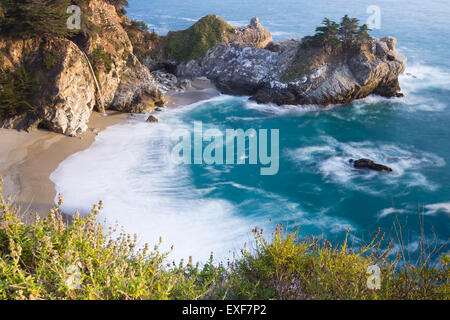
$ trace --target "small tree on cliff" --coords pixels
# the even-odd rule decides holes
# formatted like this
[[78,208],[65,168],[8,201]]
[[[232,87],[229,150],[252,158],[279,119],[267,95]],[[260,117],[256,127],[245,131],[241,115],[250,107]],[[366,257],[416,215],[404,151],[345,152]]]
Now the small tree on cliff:
[[339,33],[345,47],[351,47],[354,41],[358,38],[358,34],[359,20],[355,18],[351,18],[347,15],[345,15],[342,19],[340,24]]
[[322,26],[316,27],[316,34],[312,37],[305,37],[304,45],[323,46],[331,45],[335,47],[341,46],[347,48],[357,47],[360,43],[366,41],[372,37],[368,33],[370,30],[366,24],[359,26],[359,20],[355,18],[350,18],[347,14],[341,19],[341,23],[339,24],[327,18],[323,19]]
[[359,30],[358,28],[357,36],[359,40],[367,40],[372,38],[369,34],[368,32],[372,30],[367,26],[369,25],[365,24],[361,26],[360,26]]
[[115,6],[116,10],[117,13],[121,16],[125,15],[126,13],[125,7],[128,7],[129,5],[128,0],[105,0],[106,2],[111,4]]
[[338,35],[339,29],[339,25],[335,22],[327,18],[326,18],[322,21],[323,26],[317,27],[316,30],[317,34],[313,37],[315,42],[322,44],[330,44],[335,45],[339,44],[340,41]]

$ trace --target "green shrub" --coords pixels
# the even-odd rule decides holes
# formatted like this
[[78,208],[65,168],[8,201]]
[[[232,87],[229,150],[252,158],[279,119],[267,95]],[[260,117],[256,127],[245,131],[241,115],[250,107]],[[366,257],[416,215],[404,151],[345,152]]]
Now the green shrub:
[[168,58],[173,59],[179,62],[185,62],[203,57],[207,52],[211,48],[223,41],[228,34],[233,32],[234,28],[219,17],[215,15],[209,15],[204,17],[192,26],[186,30],[173,32],[169,32],[167,36],[162,39],[161,38],[164,55]]
[[32,111],[36,109],[32,102],[32,89],[36,82],[32,77],[24,63],[13,72],[12,70],[0,71],[0,118],[7,118],[26,112]]
[[[385,249],[381,249],[381,244],[384,240],[384,234],[379,238],[379,232],[371,243],[356,250],[348,246],[347,240],[341,245],[334,248],[329,242],[312,237],[299,240],[297,231],[284,236],[283,227],[278,227],[270,243],[264,238],[261,231],[255,229],[256,245],[254,252],[244,251],[242,258],[233,262],[230,273],[229,290],[232,299],[346,299],[450,299],[449,272],[448,268],[449,256],[443,255],[439,262],[443,265],[439,269],[429,266],[429,261],[424,261],[416,265],[399,265],[400,256],[392,261],[389,257],[392,248],[391,243]],[[367,284],[368,277],[367,270],[370,265],[377,265],[381,270],[381,290],[369,290]]]
[[46,219],[40,220],[38,214],[32,224],[24,224],[17,214],[17,209],[12,207],[10,199],[5,201],[0,189],[0,299],[176,299],[198,299],[207,295],[219,274],[220,270],[208,264],[201,268],[192,264],[175,266],[167,265],[167,254],[159,252],[159,244],[151,251],[147,244],[141,250],[136,247],[136,238],[114,228],[106,231],[101,223],[97,222],[97,215],[103,204],[94,207],[90,216],[83,218],[76,214],[71,225],[67,226],[63,221],[63,217],[58,208],[51,211]]
[[[27,39],[35,37],[53,38],[64,37],[72,38],[81,33],[82,34],[92,36],[97,34],[99,30],[89,19],[90,11],[83,9],[93,0],[0,0],[0,37],[18,39]],[[67,27],[67,20],[71,14],[67,14],[67,8],[73,4],[82,7],[81,30],[69,30]],[[128,6],[127,0],[102,0],[115,6],[118,14],[122,16],[125,12],[123,7]]]
[[26,39],[34,37],[63,37],[69,34],[66,22],[69,15],[65,12],[70,4],[70,0],[2,0],[2,6],[4,10],[4,17],[0,24],[1,35],[10,38],[22,38]]
[[112,69],[113,64],[112,59],[110,54],[105,51],[102,47],[98,47],[93,50],[91,56],[94,66],[102,65],[105,68],[106,72],[110,72]]
[[52,48],[43,52],[44,61],[44,65],[46,69],[46,70],[50,70],[55,66],[58,64],[61,59],[61,55],[60,54],[56,49]]
[[346,48],[350,48],[354,46],[358,46],[360,43],[372,38],[368,33],[370,30],[366,24],[359,26],[359,20],[355,18],[350,18],[347,14],[342,18],[340,24],[327,18],[323,19],[322,26],[316,27],[316,34],[311,37],[306,37],[303,45],[321,46],[325,46],[329,45],[335,47],[342,46]]

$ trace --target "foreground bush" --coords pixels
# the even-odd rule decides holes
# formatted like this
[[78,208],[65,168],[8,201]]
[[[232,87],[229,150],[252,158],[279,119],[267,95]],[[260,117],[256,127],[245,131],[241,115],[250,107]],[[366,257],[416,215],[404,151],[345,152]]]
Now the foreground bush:
[[[272,242],[265,240],[261,231],[255,229],[256,243],[256,249],[252,252],[244,251],[242,258],[232,264],[229,281],[235,298],[250,299],[388,299],[450,299],[449,272],[448,268],[449,256],[443,255],[440,260],[440,268],[430,267],[432,256],[426,255],[414,265],[406,263],[401,254],[397,254],[396,258],[392,258],[392,242],[388,244],[386,249],[381,249],[384,235],[377,234],[372,242],[356,250],[347,246],[347,240],[340,246],[333,248],[329,242],[312,237],[299,240],[297,231],[284,236],[283,228],[279,226],[273,236]],[[380,283],[381,287],[377,290],[369,290],[368,285],[368,268],[375,265],[380,268]]]
[[[160,252],[157,245],[150,251],[147,245],[141,249],[137,248],[135,238],[122,231],[118,235],[116,229],[104,230],[104,226],[96,220],[102,204],[94,207],[91,215],[85,218],[76,215],[69,227],[63,221],[63,217],[58,208],[51,211],[46,219],[40,220],[37,215],[33,224],[25,224],[11,205],[11,200],[5,200],[1,192],[0,179],[0,299],[449,299],[448,257],[443,255],[440,268],[430,268],[426,259],[417,267],[412,266],[398,267],[399,260],[388,261],[390,249],[381,250],[377,240],[355,252],[345,244],[333,249],[329,243],[312,238],[299,240],[297,231],[286,236],[280,226],[270,242],[264,239],[261,231],[255,229],[256,247],[250,252],[244,250],[241,257],[230,263],[226,269],[220,265],[215,267],[212,259],[200,268],[198,264],[193,266],[191,260],[186,266],[168,263],[167,254]],[[381,269],[381,289],[376,291],[367,289],[367,267],[376,263]]]
[[177,266],[167,265],[167,254],[160,253],[157,245],[152,252],[147,246],[141,249],[136,248],[136,239],[122,232],[118,236],[114,236],[117,230],[110,229],[107,233],[103,229],[103,225],[97,222],[96,218],[101,205],[95,206],[90,216],[83,218],[77,215],[69,227],[63,222],[62,215],[57,209],[52,210],[46,219],[40,220],[37,216],[33,224],[26,225],[18,217],[16,209],[11,208],[11,202],[4,199],[0,191],[0,299],[195,299],[206,298],[220,272],[209,263],[201,269],[190,264]]

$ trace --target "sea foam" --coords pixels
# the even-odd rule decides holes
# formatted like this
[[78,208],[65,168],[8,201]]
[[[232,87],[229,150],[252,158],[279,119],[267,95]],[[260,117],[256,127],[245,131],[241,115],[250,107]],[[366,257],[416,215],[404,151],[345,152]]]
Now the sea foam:
[[[162,249],[167,251],[174,244],[174,249],[170,257],[177,260],[191,256],[198,261],[207,261],[213,251],[215,258],[222,260],[229,257],[251,239],[251,223],[237,215],[233,204],[225,200],[208,197],[209,190],[197,189],[192,181],[191,172],[187,166],[174,164],[171,160],[170,154],[173,143],[171,137],[174,130],[187,126],[176,116],[198,105],[191,106],[160,113],[161,123],[151,124],[146,123],[144,118],[132,120],[122,124],[111,127],[100,133],[93,145],[87,150],[73,155],[63,162],[51,176],[58,192],[62,193],[64,200],[63,211],[72,215],[77,210],[84,214],[89,212],[92,204],[102,200],[105,206],[99,218],[106,219],[108,224],[118,223],[128,232],[137,234],[140,243],[156,244],[161,236],[163,241]],[[219,101],[224,98],[216,98],[212,101]]]
[[[405,186],[423,188],[434,191],[440,186],[430,180],[421,172],[424,167],[443,167],[447,164],[444,159],[436,155],[420,151],[407,146],[401,146],[390,144],[380,144],[369,141],[357,142],[341,142],[330,136],[322,136],[317,138],[318,144],[301,148],[285,150],[286,155],[298,166],[299,170],[307,170],[320,173],[324,179],[350,189],[357,190],[374,195],[384,192],[386,188]],[[392,168],[394,173],[382,174],[372,171],[355,169],[348,161],[350,159],[369,158],[376,162],[382,163]],[[384,185],[384,189],[379,187],[380,183]]]

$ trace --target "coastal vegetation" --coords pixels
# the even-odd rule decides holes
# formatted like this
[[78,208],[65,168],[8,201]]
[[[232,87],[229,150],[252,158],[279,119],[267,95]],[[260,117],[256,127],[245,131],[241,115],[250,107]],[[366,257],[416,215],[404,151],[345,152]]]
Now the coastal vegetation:
[[300,79],[311,71],[315,65],[319,64],[325,55],[328,56],[343,57],[347,55],[351,55],[358,51],[371,37],[368,32],[371,31],[366,24],[359,25],[359,20],[346,15],[342,18],[340,24],[325,17],[321,26],[316,28],[316,34],[312,36],[308,36],[304,37],[290,68],[282,75],[282,80],[286,82],[295,81]]
[[[67,20],[71,14],[67,13],[67,8],[71,5],[77,5],[82,8],[86,8],[92,0],[0,0],[0,16],[2,16],[0,23],[0,38],[15,39],[28,39],[36,37],[52,39],[55,38],[70,38],[80,34],[87,34],[92,35],[99,31],[92,23],[89,18],[89,10],[83,10],[81,22],[81,30],[71,30],[67,28]],[[127,0],[100,0],[115,6],[117,13],[125,13],[124,7],[128,6]]]
[[26,67],[22,65],[13,71],[9,70],[4,71],[0,70],[0,119],[14,116],[21,113],[33,111],[36,107],[33,105],[32,98],[32,89],[38,80],[33,79]]
[[[43,220],[36,214],[33,223],[25,223],[10,198],[5,200],[0,189],[0,299],[228,299],[449,299],[449,265],[450,259],[449,255],[441,255],[438,265],[432,265],[430,255],[423,254],[415,264],[406,260],[402,254],[394,252],[392,241],[383,246],[387,239],[380,231],[369,244],[354,248],[347,241],[334,247],[330,242],[312,237],[300,239],[298,230],[286,233],[282,226],[278,226],[271,239],[267,240],[260,229],[254,229],[255,247],[250,250],[244,249],[237,258],[225,264],[215,264],[213,258],[203,264],[194,264],[191,258],[187,262],[171,263],[167,253],[162,253],[159,248],[161,242],[152,248],[147,245],[139,247],[135,236],[131,236],[117,226],[107,227],[98,221],[98,215],[103,203],[94,206],[91,214],[86,217],[74,216],[72,223],[66,223],[59,209],[63,200]],[[369,290],[367,284],[368,277],[367,270],[370,265],[377,265],[381,270],[380,290]]]
[[126,31],[129,38],[133,46],[133,51],[136,56],[142,61],[148,56],[152,56],[156,58],[155,54],[152,52],[158,43],[158,41],[160,38],[158,34],[153,30],[150,32],[147,25],[144,22],[131,19],[123,19],[122,25]]
[[200,20],[187,30],[179,32],[172,32],[168,34],[165,40],[165,55],[178,61],[182,61],[186,62],[200,58],[205,55],[207,51],[215,45],[221,42],[225,35],[232,32],[234,28],[223,20],[215,15],[208,15]]
[[218,16],[214,15],[208,15],[201,19],[188,29],[181,31],[169,32],[162,40],[161,46],[163,50],[163,55],[167,58],[176,60],[178,62],[186,62],[198,59],[204,56],[207,52],[210,49],[224,40],[227,35],[231,34],[234,30],[234,28]]
[[171,31],[165,36],[160,36],[156,34],[154,30],[149,31],[147,26],[144,22],[133,20],[125,20],[122,24],[126,31],[133,45],[135,54],[143,61],[147,56],[156,59],[166,59],[174,61],[178,63],[185,62],[202,58],[207,52],[207,51],[225,40],[227,36],[233,33],[235,29],[221,18],[215,15],[207,15],[186,30],[176,31]]
[[371,37],[368,32],[371,31],[367,25],[368,24],[359,25],[359,20],[356,18],[350,18],[347,14],[342,18],[340,24],[327,18],[324,18],[322,25],[316,28],[316,33],[314,36],[305,38],[303,43],[315,46],[328,46],[349,48],[371,39]]

